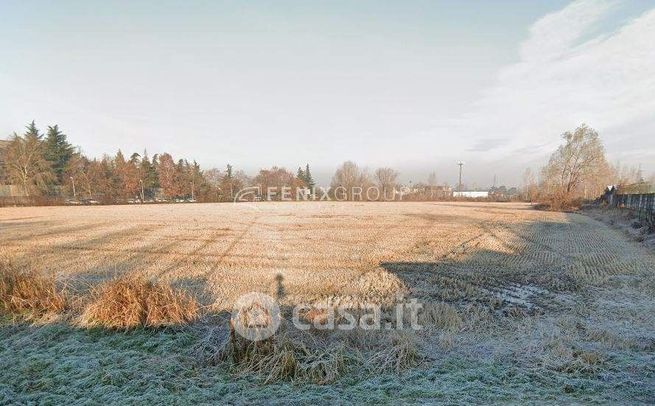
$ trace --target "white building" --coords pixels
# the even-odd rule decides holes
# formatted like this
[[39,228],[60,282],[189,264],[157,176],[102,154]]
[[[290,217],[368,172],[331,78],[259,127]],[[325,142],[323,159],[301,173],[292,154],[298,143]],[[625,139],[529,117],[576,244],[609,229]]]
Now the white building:
[[458,198],[456,197],[467,198],[488,198],[489,196],[489,192],[487,191],[462,191],[460,192],[457,191],[453,192],[453,197]]

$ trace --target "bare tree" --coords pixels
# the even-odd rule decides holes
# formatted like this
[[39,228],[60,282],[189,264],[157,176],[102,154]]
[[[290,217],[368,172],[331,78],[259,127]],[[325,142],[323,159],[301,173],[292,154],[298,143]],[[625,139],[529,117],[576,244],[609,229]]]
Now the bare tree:
[[366,172],[362,170],[353,161],[346,161],[337,170],[332,178],[331,187],[332,193],[337,200],[352,200],[365,198],[366,188],[372,184]]
[[619,162],[615,165],[611,166],[612,178],[612,183],[616,185],[626,185],[635,183],[640,182],[642,177],[640,169],[637,167],[622,166]]
[[391,168],[378,168],[375,173],[375,178],[380,189],[380,199],[387,200],[393,200],[397,184],[397,180],[399,173],[395,170]]
[[297,188],[303,186],[302,181],[297,179],[295,175],[284,168],[274,166],[270,169],[261,169],[258,174],[258,175],[253,178],[253,183],[259,187],[262,195],[271,200],[281,200],[285,198],[283,195],[283,188],[288,188],[294,196]]
[[[65,182],[63,187],[69,195],[84,195],[92,199],[92,187],[89,176],[90,161],[80,153],[74,153],[68,162],[64,174],[64,178]],[[77,185],[77,189],[73,191],[73,184]]]
[[4,154],[6,176],[10,182],[20,185],[27,196],[37,195],[46,190],[49,184],[55,180],[50,164],[45,158],[43,145],[39,138],[35,136],[30,136],[20,137],[15,132]]
[[572,199],[599,195],[602,191],[610,173],[609,166],[605,157],[604,148],[596,131],[583,124],[572,133],[567,131],[563,136],[564,142],[551,157],[548,164],[542,171],[545,191],[555,206],[561,206],[570,203]]
[[531,168],[526,168],[523,177],[523,191],[524,199],[531,202],[537,197],[538,193],[538,184],[535,176]]
[[113,160],[110,156],[104,155],[101,160],[95,159],[90,162],[88,169],[88,177],[91,191],[90,195],[98,199],[103,203],[114,203],[120,196],[121,190],[120,181],[114,173]]
[[133,155],[129,161],[126,161],[121,151],[119,150],[114,160],[114,172],[117,176],[119,180],[117,194],[122,198],[133,198],[139,194],[141,177],[139,171],[138,162],[137,157]]
[[204,170],[204,175],[207,181],[212,187],[216,188],[220,188],[221,179],[222,179],[224,175],[222,171],[216,168],[212,168],[205,171]]
[[177,170],[175,162],[172,156],[167,153],[165,153],[159,156],[159,163],[157,167],[157,172],[163,193],[168,198],[174,198],[180,194]]

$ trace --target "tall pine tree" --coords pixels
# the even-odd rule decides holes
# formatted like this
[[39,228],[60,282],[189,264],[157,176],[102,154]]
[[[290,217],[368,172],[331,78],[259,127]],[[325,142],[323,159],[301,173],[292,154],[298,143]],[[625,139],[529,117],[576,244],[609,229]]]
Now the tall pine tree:
[[308,164],[306,164],[306,168],[304,172],[305,180],[304,178],[306,186],[310,189],[313,189],[315,186],[315,182],[311,174],[310,169]]
[[35,123],[34,119],[30,124],[26,126],[25,138],[30,139],[30,138],[34,140],[41,141],[43,136],[39,131],[35,124]]
[[[44,157],[50,164],[59,185],[61,185],[65,182],[64,175],[68,164],[74,153],[74,148],[67,140],[67,136],[59,130],[58,125],[53,126],[49,126],[44,144]],[[33,126],[34,122],[27,128],[31,133],[30,127]],[[38,129],[34,134],[38,137]]]
[[146,190],[146,194],[150,197],[154,196],[154,189],[159,187],[159,182],[156,170],[154,163],[157,157],[153,157],[153,163],[150,162],[148,155],[145,150],[140,164],[140,175],[143,181]]

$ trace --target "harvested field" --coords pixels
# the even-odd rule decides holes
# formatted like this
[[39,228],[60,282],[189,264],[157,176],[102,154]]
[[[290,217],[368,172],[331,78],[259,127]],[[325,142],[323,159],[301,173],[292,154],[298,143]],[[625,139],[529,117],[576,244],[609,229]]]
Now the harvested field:
[[[263,403],[275,396],[281,402],[366,402],[531,401],[572,402],[590,401],[651,402],[655,395],[655,255],[617,231],[584,215],[534,211],[526,204],[457,203],[370,203],[300,202],[290,203],[14,208],[0,208],[0,253],[16,264],[53,273],[72,304],[65,313],[35,321],[4,318],[0,330],[0,402],[75,402],[89,397],[101,402],[194,402]],[[237,297],[254,290],[275,296],[285,312],[299,304],[357,307],[371,302],[391,306],[400,299],[416,298],[424,307],[419,316],[421,331],[294,332],[293,326],[283,326],[284,345],[272,345],[266,360],[292,359],[293,369],[266,368],[281,372],[273,379],[229,363],[216,355],[229,337],[226,317]],[[104,282],[122,276],[139,276],[187,292],[197,300],[202,316],[190,325],[122,332],[85,327],[78,321],[94,290]]]

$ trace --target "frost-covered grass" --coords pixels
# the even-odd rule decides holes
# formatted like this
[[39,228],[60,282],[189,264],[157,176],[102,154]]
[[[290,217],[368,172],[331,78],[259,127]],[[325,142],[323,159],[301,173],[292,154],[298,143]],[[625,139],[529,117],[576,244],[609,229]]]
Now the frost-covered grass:
[[[0,403],[199,403],[263,404],[314,403],[451,403],[501,401],[651,403],[655,396],[655,263],[653,253],[606,226],[581,215],[537,212],[523,205],[449,203],[365,204],[262,204],[259,211],[232,205],[210,205],[2,209],[0,213],[0,252],[42,270],[56,273],[58,287],[64,287],[69,304],[63,312],[28,318],[0,315]],[[287,315],[294,304],[305,303],[318,306],[357,305],[367,301],[388,306],[399,298],[416,298],[426,307],[419,317],[423,330],[396,332],[296,332],[286,324],[271,346],[243,351],[223,339],[230,336],[226,316],[236,296],[249,291],[261,291],[276,296]],[[137,327],[125,332],[84,325],[84,311],[96,301],[104,281],[120,275],[134,275],[190,294],[198,303],[198,317],[183,318],[186,324],[154,329]],[[236,351],[224,353],[225,344]],[[117,315],[124,305],[109,312]]]
[[117,333],[100,330],[78,330],[63,323],[37,327],[26,325],[3,325],[0,331],[0,403],[40,403],[67,404],[89,400],[102,404],[171,403],[268,403],[309,402],[323,404],[338,402],[388,403],[402,401],[411,403],[436,402],[544,401],[561,402],[587,401],[648,402],[655,397],[653,352],[637,352],[619,349],[612,352],[607,364],[595,373],[565,372],[531,363],[522,354],[484,353],[471,349],[448,352],[417,369],[402,373],[351,374],[330,385],[295,384],[290,382],[265,383],[256,376],[234,376],[220,366],[199,366],[193,354],[193,349],[199,338],[194,330],[137,331]]

